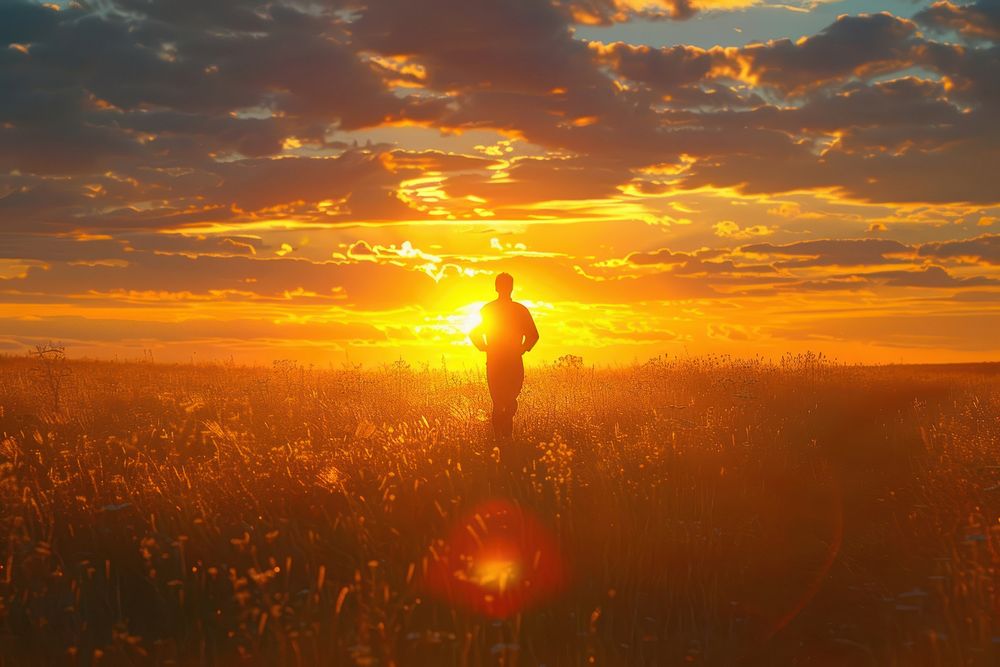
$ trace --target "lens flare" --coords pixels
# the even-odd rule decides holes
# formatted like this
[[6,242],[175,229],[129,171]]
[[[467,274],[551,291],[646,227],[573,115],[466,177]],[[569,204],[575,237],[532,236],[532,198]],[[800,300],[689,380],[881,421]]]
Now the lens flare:
[[496,618],[504,618],[550,599],[564,588],[567,578],[565,563],[550,532],[523,508],[507,500],[490,500],[475,507],[453,526],[441,552],[435,551],[424,584],[429,593],[455,606]]

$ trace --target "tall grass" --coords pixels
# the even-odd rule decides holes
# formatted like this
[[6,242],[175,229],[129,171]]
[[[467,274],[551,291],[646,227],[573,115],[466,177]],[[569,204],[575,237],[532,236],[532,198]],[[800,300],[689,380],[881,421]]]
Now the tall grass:
[[[72,361],[56,408],[25,358],[0,363],[0,665],[542,665],[798,664],[803,665],[991,665],[1000,663],[1000,522],[1000,376],[995,366],[862,368],[833,365],[811,355],[771,363],[714,358],[655,360],[629,368],[594,370],[575,363],[529,370],[512,445],[497,449],[488,433],[489,400],[482,374],[393,365],[380,369],[324,370],[283,362],[268,368]],[[515,503],[549,530],[567,564],[568,585],[558,597],[504,619],[487,618],[433,596],[423,583],[455,522],[482,501],[499,498]]]

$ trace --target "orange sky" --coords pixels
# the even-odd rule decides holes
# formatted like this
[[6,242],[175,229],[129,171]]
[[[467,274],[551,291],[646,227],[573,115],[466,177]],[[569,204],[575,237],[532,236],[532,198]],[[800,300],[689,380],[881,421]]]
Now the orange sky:
[[763,2],[455,1],[156,3],[116,0],[99,9],[18,0],[0,6],[0,330],[0,352],[19,354],[41,340],[63,341],[71,356],[140,357],[148,350],[159,360],[222,359],[263,362],[286,357],[319,364],[479,360],[464,338],[500,270],[515,275],[515,297],[531,307],[542,336],[529,361],[540,363],[570,352],[595,363],[623,363],[663,354],[725,353],[751,357],[815,350],[846,361],[925,362],[996,359],[1000,350],[1000,211],[999,16],[990,3]]

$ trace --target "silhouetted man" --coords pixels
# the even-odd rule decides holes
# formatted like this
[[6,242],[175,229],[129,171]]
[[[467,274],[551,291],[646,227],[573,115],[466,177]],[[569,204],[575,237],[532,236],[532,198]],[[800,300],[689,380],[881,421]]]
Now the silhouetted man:
[[522,357],[523,353],[531,350],[540,338],[531,314],[525,306],[512,300],[513,277],[506,273],[501,273],[496,277],[495,286],[498,298],[481,308],[481,322],[469,335],[474,345],[487,354],[487,380],[493,404],[492,424],[496,438],[507,439],[512,437],[513,418],[517,408],[517,398],[523,385],[524,371]]

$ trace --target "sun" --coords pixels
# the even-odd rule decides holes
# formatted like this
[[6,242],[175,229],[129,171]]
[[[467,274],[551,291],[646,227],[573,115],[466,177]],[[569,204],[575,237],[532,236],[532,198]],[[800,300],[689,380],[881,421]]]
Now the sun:
[[455,330],[467,335],[477,326],[481,323],[480,310],[486,302],[478,301],[459,307],[453,316],[448,317],[450,323]]

